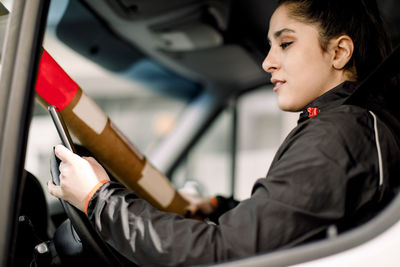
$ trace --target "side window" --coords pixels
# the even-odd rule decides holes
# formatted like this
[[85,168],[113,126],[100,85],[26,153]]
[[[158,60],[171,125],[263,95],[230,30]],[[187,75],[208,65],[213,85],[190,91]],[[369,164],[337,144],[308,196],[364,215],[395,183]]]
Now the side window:
[[280,144],[288,133],[295,125],[299,114],[291,114],[281,111],[276,104],[276,96],[270,87],[262,87],[239,96],[236,102],[237,123],[236,128],[236,155],[232,158],[233,148],[232,143],[233,133],[234,113],[231,107],[227,108],[214,122],[173,174],[172,179],[173,183],[179,188],[185,185],[189,186],[196,185],[205,196],[218,194],[228,196],[233,195],[236,199],[241,200],[250,197],[252,187],[257,179],[266,176],[271,162]]
[[173,174],[172,181],[178,189],[186,186],[185,190],[192,190],[194,185],[201,195],[213,195],[217,194],[228,195],[232,195],[231,186],[232,188],[231,173],[231,146],[230,148],[232,133],[231,135],[232,112],[229,110],[224,110],[210,126],[210,127],[188,154],[186,158],[178,167]]
[[234,198],[241,200],[250,197],[252,187],[258,178],[265,177],[275,153],[280,145],[283,126],[283,113],[278,107],[276,103],[276,96],[269,87],[264,87],[245,94],[238,99],[237,110],[238,108],[238,121],[237,132],[238,132],[236,164],[235,187]]

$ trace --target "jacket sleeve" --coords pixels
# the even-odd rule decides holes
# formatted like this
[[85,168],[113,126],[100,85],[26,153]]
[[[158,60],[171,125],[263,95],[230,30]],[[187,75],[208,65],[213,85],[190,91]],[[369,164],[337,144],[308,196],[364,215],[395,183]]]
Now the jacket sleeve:
[[[267,177],[259,180],[254,187],[252,196],[221,216],[218,225],[209,224],[196,220],[183,218],[175,214],[159,211],[120,184],[111,182],[104,185],[98,190],[89,203],[88,216],[101,236],[112,246],[126,257],[141,265],[171,266],[212,263],[254,255],[261,252],[267,252],[277,248],[290,247],[303,242],[313,236],[324,231],[328,226],[344,217],[346,210],[346,193],[352,177],[358,177],[365,168],[351,167],[350,159],[356,160],[340,134],[332,135],[332,131],[337,127],[320,126],[320,131],[313,131],[314,127],[304,127],[290,137],[278,153],[271,167]],[[374,195],[376,186],[371,184],[369,189]],[[369,154],[369,144],[363,146]],[[331,138],[326,142],[327,135]]]

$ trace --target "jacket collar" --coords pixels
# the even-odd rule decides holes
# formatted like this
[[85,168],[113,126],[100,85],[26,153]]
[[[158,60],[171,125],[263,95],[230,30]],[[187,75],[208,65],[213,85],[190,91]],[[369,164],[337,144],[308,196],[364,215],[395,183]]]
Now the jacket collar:
[[345,81],[317,98],[314,100],[303,109],[298,121],[300,123],[310,118],[315,116],[319,113],[341,105],[353,94],[357,87],[358,83],[356,82]]

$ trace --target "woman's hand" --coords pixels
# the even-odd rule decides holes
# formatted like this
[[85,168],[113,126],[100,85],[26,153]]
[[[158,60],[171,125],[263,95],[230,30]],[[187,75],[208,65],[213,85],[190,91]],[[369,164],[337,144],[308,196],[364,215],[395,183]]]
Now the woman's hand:
[[203,219],[206,218],[214,212],[216,207],[212,204],[212,202],[210,198],[205,198],[197,195],[189,194],[191,193],[180,192],[183,197],[184,198],[190,203],[188,207],[185,209],[188,211],[186,217],[197,217],[199,216],[203,218]]
[[82,211],[84,210],[87,197],[91,191],[100,181],[109,180],[109,178],[103,167],[92,157],[81,157],[75,154],[62,145],[57,145],[55,148],[55,154],[61,161],[59,166],[60,174],[60,186],[55,185],[52,181],[48,181],[48,189],[49,193],[58,198],[64,199]]

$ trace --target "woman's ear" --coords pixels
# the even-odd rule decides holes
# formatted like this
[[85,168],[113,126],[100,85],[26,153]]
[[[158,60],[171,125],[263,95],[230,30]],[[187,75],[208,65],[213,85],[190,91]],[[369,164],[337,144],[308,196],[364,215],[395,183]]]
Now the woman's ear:
[[333,53],[333,58],[332,65],[335,69],[340,70],[342,70],[350,60],[353,54],[354,48],[354,44],[352,40],[349,36],[345,35],[343,35],[333,39],[331,42],[331,46]]

